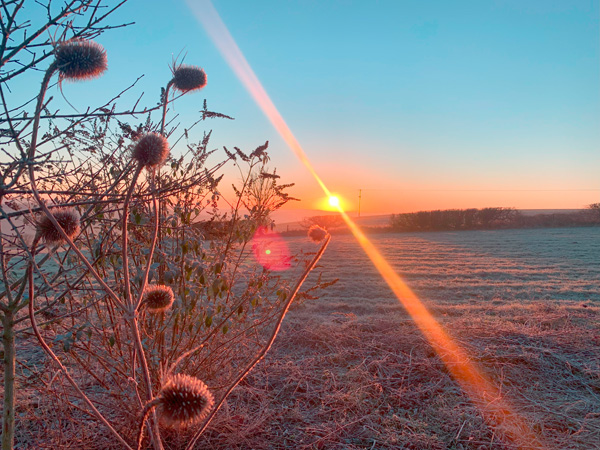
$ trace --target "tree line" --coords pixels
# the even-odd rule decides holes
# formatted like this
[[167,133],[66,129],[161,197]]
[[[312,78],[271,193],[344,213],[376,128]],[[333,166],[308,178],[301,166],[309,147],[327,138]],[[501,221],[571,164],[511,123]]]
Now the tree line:
[[514,208],[490,207],[479,209],[474,208],[466,209],[457,209],[426,211],[398,214],[393,214],[390,219],[390,227],[392,231],[439,231],[462,230],[521,228],[556,227],[600,226],[600,210],[591,204],[588,209],[574,212],[552,213],[543,213],[531,215],[526,215]]

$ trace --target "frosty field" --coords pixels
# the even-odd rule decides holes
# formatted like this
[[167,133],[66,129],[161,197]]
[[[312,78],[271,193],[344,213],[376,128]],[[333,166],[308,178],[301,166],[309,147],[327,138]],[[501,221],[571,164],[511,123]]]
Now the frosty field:
[[[535,302],[594,301],[600,304],[600,228],[573,228],[569,229],[547,229],[387,234],[375,235],[374,243],[396,270],[427,304],[434,306],[484,302],[488,304],[493,300],[516,301],[524,304]],[[324,298],[347,303],[351,310],[356,302],[359,309],[371,304],[375,307],[398,302],[350,235],[334,237],[321,263],[324,272],[341,279],[338,285],[328,291]]]
[[[335,235],[320,264],[323,280],[340,279],[317,300],[308,300],[291,311],[271,353],[235,393],[214,421],[203,448],[468,449],[510,449],[518,447],[506,437],[501,426],[487,426],[480,412],[448,374],[447,370],[350,235]],[[469,352],[472,359],[501,387],[502,394],[541,438],[548,449],[599,449],[600,445],[600,228],[593,228],[389,234],[372,235],[373,242],[444,327]],[[286,239],[293,250],[310,248],[304,238]]]

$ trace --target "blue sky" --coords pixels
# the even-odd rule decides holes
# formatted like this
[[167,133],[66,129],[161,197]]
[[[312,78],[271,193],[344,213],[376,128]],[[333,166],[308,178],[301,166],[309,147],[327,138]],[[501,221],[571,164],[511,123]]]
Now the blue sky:
[[[348,209],[354,209],[358,189],[363,189],[363,211],[375,214],[434,208],[501,206],[532,208],[576,208],[600,199],[600,191],[574,193],[573,189],[600,189],[600,33],[600,2],[577,0],[553,1],[391,1],[279,0],[241,1],[213,0],[214,5],[272,99],[331,190],[341,193]],[[160,87],[169,80],[169,62],[183,51],[186,63],[202,65],[208,74],[208,85],[203,92],[188,95],[174,104],[183,124],[193,122],[204,97],[212,109],[234,116],[235,122],[213,121],[213,146],[237,146],[249,150],[269,139],[273,164],[286,181],[298,183],[293,193],[304,199],[297,207],[315,209],[321,196],[313,180],[288,149],[225,62],[183,1],[130,0],[112,20],[137,22],[131,28],[109,32],[97,40],[108,50],[110,71],[103,78],[84,85],[65,85],[63,90],[69,100],[92,103],[101,92],[113,91],[145,73],[141,86],[148,104],[155,104]]]

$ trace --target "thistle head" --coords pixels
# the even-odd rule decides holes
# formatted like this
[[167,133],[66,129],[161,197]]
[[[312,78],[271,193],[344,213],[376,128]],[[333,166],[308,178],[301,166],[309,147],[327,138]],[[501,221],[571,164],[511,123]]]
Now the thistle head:
[[152,169],[161,165],[166,161],[170,151],[169,144],[166,138],[160,134],[151,132],[141,137],[137,142],[133,150],[132,157],[141,165],[148,169]]
[[[52,211],[52,214],[67,236],[72,239],[79,233],[80,227],[80,217],[78,212],[73,208],[63,208]],[[46,214],[39,216],[36,222],[36,231],[38,236],[48,245],[60,245],[64,243],[64,239],[60,231],[54,224]]]
[[203,89],[207,83],[207,79],[206,74],[202,68],[195,66],[181,64],[172,68],[173,77],[172,84],[174,88],[184,93],[195,90]]
[[159,402],[157,411],[160,421],[165,425],[171,427],[183,427],[200,421],[208,415],[214,404],[214,399],[207,386],[200,380],[194,377],[182,374],[177,374],[169,379],[162,388],[158,396]]
[[309,228],[308,232],[308,236],[313,242],[317,243],[321,242],[327,235],[329,233],[323,228],[317,225],[313,225]]
[[74,81],[92,79],[101,75],[107,68],[107,61],[106,52],[101,45],[93,41],[82,39],[72,39],[58,44],[55,50],[55,63],[61,79],[68,79]]
[[143,298],[143,302],[150,313],[160,313],[164,312],[170,308],[174,301],[174,294],[171,288],[165,285],[150,285],[145,288]]

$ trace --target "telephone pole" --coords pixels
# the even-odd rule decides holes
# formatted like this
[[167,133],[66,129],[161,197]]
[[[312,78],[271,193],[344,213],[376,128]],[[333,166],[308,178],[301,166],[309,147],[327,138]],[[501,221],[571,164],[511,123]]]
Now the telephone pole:
[[358,217],[360,217],[361,204],[362,190],[363,189],[359,189],[358,204]]

